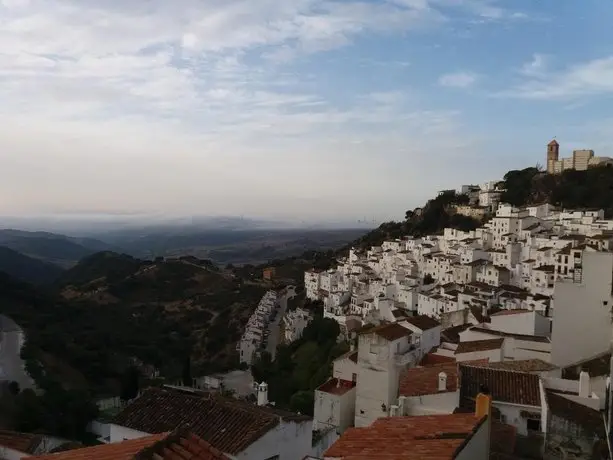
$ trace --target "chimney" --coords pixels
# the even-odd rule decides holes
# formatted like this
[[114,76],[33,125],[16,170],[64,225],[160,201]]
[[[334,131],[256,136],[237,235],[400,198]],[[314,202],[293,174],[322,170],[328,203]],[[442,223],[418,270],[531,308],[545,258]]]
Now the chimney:
[[406,396],[400,396],[398,399],[399,414],[400,416],[404,416],[406,412]]
[[438,391],[446,391],[447,389],[447,374],[444,372],[440,372],[438,375]]
[[400,407],[396,405],[392,405],[390,408],[390,417],[394,417],[398,416],[399,408]]
[[492,399],[489,390],[485,385],[480,385],[480,393],[477,395],[475,403],[475,416],[479,418],[479,419],[485,416],[488,418],[485,422],[485,437],[486,435],[485,443],[486,455],[482,458],[489,458],[490,454],[491,434],[492,419],[491,415]]
[[490,395],[489,390],[485,385],[481,385],[480,392],[476,397],[475,412],[475,417],[482,417],[486,415],[489,416],[491,413],[491,406],[492,400]]
[[579,397],[584,398],[589,398],[591,393],[590,388],[590,378],[589,373],[585,371],[581,371],[579,377]]
[[267,391],[268,387],[266,383],[262,382],[263,383],[260,383],[258,387],[257,402],[258,406],[264,406],[268,404]]

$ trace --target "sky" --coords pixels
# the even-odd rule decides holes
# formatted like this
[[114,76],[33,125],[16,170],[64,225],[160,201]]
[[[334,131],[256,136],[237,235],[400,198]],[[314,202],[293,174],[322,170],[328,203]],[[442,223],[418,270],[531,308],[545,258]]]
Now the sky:
[[236,215],[323,221],[369,219],[379,221],[397,219],[441,190],[501,178],[507,170],[544,164],[546,144],[555,136],[565,157],[575,148],[593,148],[601,156],[613,156],[613,27],[613,2],[598,0],[103,0],[0,0],[0,216],[90,215],[133,216],[153,215]]

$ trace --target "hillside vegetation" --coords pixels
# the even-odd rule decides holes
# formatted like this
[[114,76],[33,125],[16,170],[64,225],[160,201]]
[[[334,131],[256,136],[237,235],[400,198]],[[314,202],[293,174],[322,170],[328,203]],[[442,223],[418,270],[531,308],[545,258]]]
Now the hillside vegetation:
[[0,246],[0,272],[4,272],[16,279],[38,285],[50,284],[56,281],[63,272],[61,268],[43,261],[26,256],[12,249],[6,247]]
[[27,284],[18,282],[0,273],[0,312],[11,317],[24,328],[27,334],[26,354],[29,362],[40,362],[44,368],[57,374],[62,383],[74,387],[90,386],[99,394],[118,394],[120,377],[132,363],[158,368],[163,376],[172,379],[180,378],[186,358],[190,356],[194,374],[225,370],[237,365],[235,345],[248,318],[267,288],[263,283],[246,281],[225,272],[206,261],[188,260],[146,262],[123,255],[106,252],[91,256],[64,274],[54,293],[42,292]]

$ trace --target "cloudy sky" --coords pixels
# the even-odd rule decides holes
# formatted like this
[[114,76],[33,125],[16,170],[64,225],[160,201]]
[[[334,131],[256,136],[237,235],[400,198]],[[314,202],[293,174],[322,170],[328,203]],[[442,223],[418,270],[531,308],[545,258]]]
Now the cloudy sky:
[[574,148],[594,148],[600,155],[613,155],[613,28],[613,2],[596,0],[25,0],[0,0],[0,215],[41,215],[65,213],[280,216],[318,219],[397,218],[441,189],[498,178],[508,170],[543,163],[546,142],[556,135],[566,156]]

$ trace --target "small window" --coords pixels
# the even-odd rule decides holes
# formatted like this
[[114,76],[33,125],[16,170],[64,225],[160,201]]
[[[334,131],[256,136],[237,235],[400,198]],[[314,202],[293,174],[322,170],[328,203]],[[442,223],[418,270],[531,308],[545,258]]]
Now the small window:
[[352,382],[355,383],[357,382],[357,373],[352,373]]
[[527,422],[527,429],[530,433],[530,431],[535,432],[541,432],[541,422],[540,420],[532,419],[528,419]]

